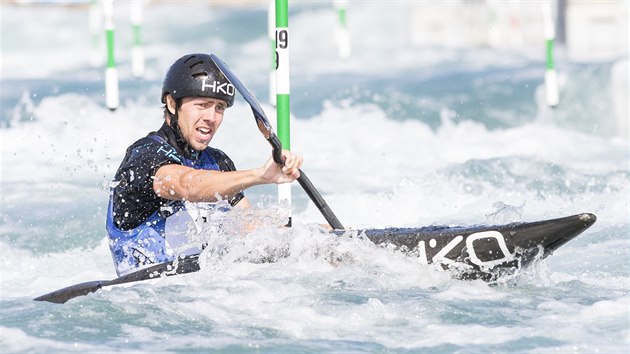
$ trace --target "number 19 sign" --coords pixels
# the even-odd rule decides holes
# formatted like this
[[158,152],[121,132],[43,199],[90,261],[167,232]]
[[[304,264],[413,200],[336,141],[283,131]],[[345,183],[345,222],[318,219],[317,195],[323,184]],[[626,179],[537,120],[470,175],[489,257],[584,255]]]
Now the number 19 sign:
[[275,58],[276,72],[276,94],[278,114],[278,135],[285,149],[290,149],[289,127],[290,107],[289,97],[290,93],[289,68],[289,39],[288,16],[288,0],[276,0],[276,20],[275,43],[276,54]]
[[[290,93],[289,70],[289,40],[288,17],[288,0],[275,0],[275,15],[276,20],[275,41],[276,92],[277,122],[277,135],[284,149],[291,150],[290,137]],[[291,189],[290,184],[283,184],[278,186],[278,198],[281,203],[287,203],[287,208],[289,212],[289,226],[291,223],[290,209],[291,205]]]

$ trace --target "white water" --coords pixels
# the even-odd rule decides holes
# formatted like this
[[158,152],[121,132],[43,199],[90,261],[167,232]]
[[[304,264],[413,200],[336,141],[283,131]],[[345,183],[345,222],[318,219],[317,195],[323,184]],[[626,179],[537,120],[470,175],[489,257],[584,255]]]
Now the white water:
[[[104,108],[102,70],[90,67],[86,9],[50,7],[18,8],[2,4],[2,188],[0,218],[1,281],[0,352],[170,351],[359,352],[389,351],[496,352],[627,352],[630,339],[630,252],[628,140],[616,136],[609,83],[611,63],[564,63],[561,106],[552,112],[541,103],[543,58],[537,51],[501,53],[486,49],[413,48],[407,45],[405,26],[410,3],[370,3],[352,8],[353,57],[349,62],[338,61],[328,28],[332,28],[334,16],[324,3],[303,4],[291,13],[292,149],[305,156],[304,170],[344,224],[354,228],[540,220],[585,212],[598,214],[595,226],[522,275],[498,286],[455,280],[447,273],[419,264],[418,260],[358,240],[325,235],[317,225],[325,220],[296,184],[294,188],[294,226],[290,231],[268,226],[247,235],[234,235],[212,241],[227,250],[222,256],[208,256],[200,273],[109,289],[61,305],[33,302],[31,298],[74,283],[115,277],[104,230],[107,188],[128,144],[160,126],[159,92],[163,73],[173,60],[188,52],[215,51],[257,95],[271,118],[275,113],[265,102],[267,71],[266,7],[226,9],[191,2],[184,5],[150,5],[145,14],[147,74],[143,81],[130,78],[130,30],[125,8],[118,11],[117,32],[122,106],[113,113]],[[240,99],[229,111],[214,145],[226,151],[241,169],[263,164],[271,150],[255,127],[250,108]],[[262,186],[247,193],[257,207],[274,207],[275,189]],[[502,203],[509,205],[506,212],[492,215]],[[276,263],[259,263],[271,257]]]

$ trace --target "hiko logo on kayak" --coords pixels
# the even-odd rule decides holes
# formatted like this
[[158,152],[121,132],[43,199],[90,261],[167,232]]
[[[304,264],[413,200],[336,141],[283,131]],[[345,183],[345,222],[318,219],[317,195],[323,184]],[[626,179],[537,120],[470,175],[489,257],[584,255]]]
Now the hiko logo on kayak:
[[214,80],[210,83],[206,76],[202,82],[202,88],[201,86],[202,91],[206,91],[206,89],[210,89],[213,93],[229,95],[230,96],[234,96],[235,92],[234,86],[228,82],[220,83],[222,82]]
[[[457,267],[469,269],[471,267],[470,263],[478,266],[483,269],[488,269],[506,262],[510,262],[514,259],[514,255],[508,249],[504,236],[499,231],[493,230],[470,233],[465,239],[462,235],[455,236],[445,246],[438,246],[438,242],[433,238],[429,240],[428,245],[423,240],[418,243],[418,249],[421,262],[425,264],[436,263],[441,263],[447,265],[455,265],[457,262]],[[468,254],[466,259],[469,263],[447,257],[449,253],[458,247],[461,243]],[[493,245],[490,253],[493,257],[486,256],[487,248],[490,241]],[[477,245],[484,246],[478,250],[475,246]],[[460,254],[461,250],[456,252]],[[480,254],[476,254],[479,250]]]

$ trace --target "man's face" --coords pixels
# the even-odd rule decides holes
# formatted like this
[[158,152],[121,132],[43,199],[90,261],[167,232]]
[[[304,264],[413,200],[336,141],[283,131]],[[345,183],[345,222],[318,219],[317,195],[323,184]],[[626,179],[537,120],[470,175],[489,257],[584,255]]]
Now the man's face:
[[220,99],[201,97],[187,97],[182,99],[182,104],[178,113],[178,123],[182,136],[193,149],[197,151],[202,151],[207,147],[222,123],[224,112],[227,107],[227,103]]

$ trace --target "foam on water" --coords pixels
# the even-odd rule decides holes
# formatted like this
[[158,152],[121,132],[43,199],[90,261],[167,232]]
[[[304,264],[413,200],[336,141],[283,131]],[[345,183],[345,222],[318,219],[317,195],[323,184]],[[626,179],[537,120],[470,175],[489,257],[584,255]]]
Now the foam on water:
[[[309,352],[439,351],[444,352],[625,352],[629,346],[630,252],[628,140],[609,135],[606,63],[579,66],[567,62],[563,106],[551,112],[540,102],[542,60],[533,52],[515,54],[482,49],[408,48],[403,25],[411,3],[372,3],[353,9],[354,56],[349,62],[337,61],[333,41],[321,41],[323,29],[334,27],[334,16],[323,4],[304,4],[291,10],[292,52],[292,149],[305,157],[304,170],[344,224],[352,228],[530,221],[592,211],[599,217],[595,225],[547,259],[496,285],[452,279],[449,273],[420,264],[419,260],[373,244],[361,238],[334,237],[322,231],[323,218],[298,186],[294,186],[293,229],[268,225],[247,234],[206,234],[210,246],[203,252],[201,272],[108,288],[61,305],[35,302],[31,298],[74,283],[115,277],[104,226],[109,184],[128,144],[161,125],[161,109],[157,99],[164,70],[181,53],[214,49],[254,91],[271,119],[276,112],[265,102],[267,70],[266,5],[245,9],[210,8],[198,2],[179,6],[156,4],[146,8],[147,77],[139,81],[128,80],[128,53],[120,49],[122,106],[112,113],[103,106],[101,71],[90,67],[86,55],[68,55],[88,52],[88,35],[78,31],[87,19],[79,8],[21,8],[3,5],[2,156],[0,230],[1,277],[0,310],[0,352],[178,351]],[[269,157],[270,147],[257,130],[248,105],[237,98],[213,144],[228,153],[240,169],[258,167]],[[258,187],[246,193],[258,209],[276,209],[274,188]],[[117,13],[120,43],[130,43],[127,18]],[[227,33],[235,22],[252,24]],[[31,61],[45,50],[46,60]],[[16,29],[6,36],[7,25]]]

